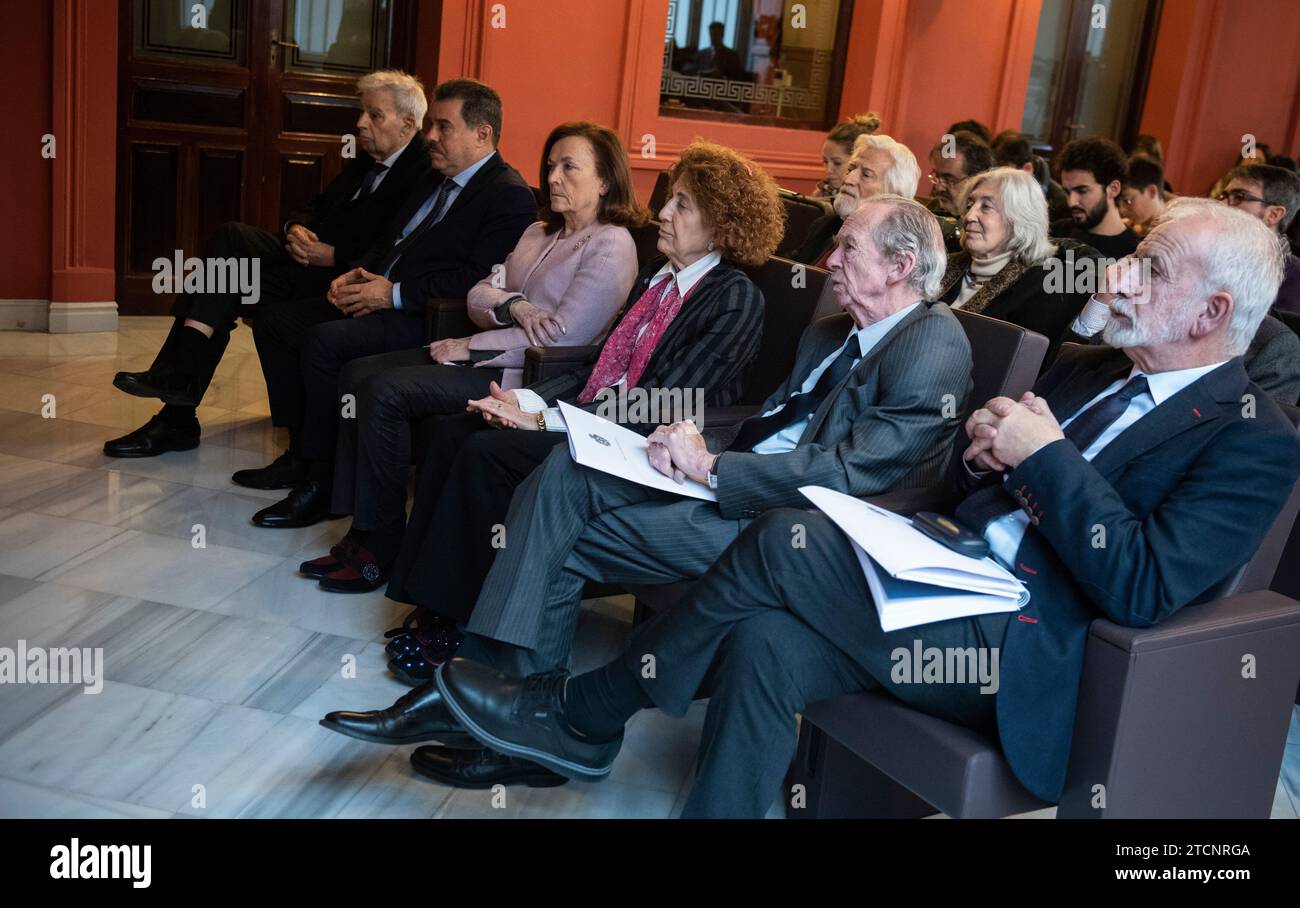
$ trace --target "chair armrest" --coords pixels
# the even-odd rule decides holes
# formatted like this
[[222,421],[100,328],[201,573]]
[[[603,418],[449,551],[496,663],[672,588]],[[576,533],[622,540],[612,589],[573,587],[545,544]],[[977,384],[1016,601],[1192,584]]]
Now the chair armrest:
[[533,346],[526,349],[523,380],[525,387],[543,379],[575,370],[584,364],[600,350],[599,346],[564,346],[542,347]]
[[1234,596],[1184,608],[1155,626],[1134,628],[1125,627],[1105,619],[1094,620],[1090,627],[1089,638],[1113,646],[1126,653],[1134,655],[1235,636],[1247,632],[1266,631],[1276,627],[1295,624],[1300,618],[1300,603],[1281,594],[1268,591],[1259,591]]
[[751,416],[758,412],[758,405],[742,404],[738,405],[713,407],[706,407],[704,411],[702,428],[717,429],[727,429],[735,427]]
[[428,342],[450,338],[466,337],[480,331],[479,327],[473,323],[469,317],[465,298],[432,298],[425,303],[426,335]]

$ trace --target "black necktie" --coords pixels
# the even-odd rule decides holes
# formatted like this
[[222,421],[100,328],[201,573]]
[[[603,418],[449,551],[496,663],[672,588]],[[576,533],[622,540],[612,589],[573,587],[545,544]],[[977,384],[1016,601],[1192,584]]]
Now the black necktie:
[[386,164],[378,161],[374,161],[364,177],[361,186],[358,198],[363,198],[369,195],[373,191],[374,185],[381,174],[385,173],[388,168]]
[[[1131,401],[1139,395],[1149,390],[1146,376],[1138,375],[1125,384],[1122,388],[1097,402],[1070,422],[1062,434],[1082,452],[1086,451],[1106,429],[1112,425],[1127,409]],[[1000,482],[978,490],[965,498],[957,508],[955,514],[957,521],[982,536],[989,523],[1020,508],[1021,504],[1012,498]]]
[[757,444],[785,428],[798,422],[816,411],[831,392],[852,369],[856,358],[860,358],[860,348],[855,334],[849,340],[842,351],[824,372],[810,392],[796,395],[786,401],[782,408],[767,416],[754,416],[745,420],[727,450],[731,451],[748,452]]
[[450,179],[444,179],[434,194],[434,201],[427,215],[408,235],[395,244],[388,254],[378,267],[377,272],[386,277],[393,267],[407,249],[425,232],[435,223],[441,213],[454,182]]

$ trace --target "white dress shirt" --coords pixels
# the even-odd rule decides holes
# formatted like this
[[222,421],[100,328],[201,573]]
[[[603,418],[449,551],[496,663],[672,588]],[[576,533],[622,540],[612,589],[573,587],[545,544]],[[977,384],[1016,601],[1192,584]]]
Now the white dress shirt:
[[[660,284],[660,279],[675,279],[679,295],[684,299],[706,274],[721,261],[721,253],[714,250],[679,271],[669,261],[650,280],[646,292]],[[559,407],[548,408],[541,396],[526,388],[520,388],[515,390],[519,407],[527,413],[546,412],[544,417],[548,431],[567,431]],[[652,322],[652,317],[646,319],[640,327],[637,335],[638,341]],[[612,387],[616,388],[626,382],[626,372]]]
[[[436,225],[443,219],[467,184],[492,156],[496,152],[492,151],[451,178],[452,184],[447,193],[446,198],[437,217],[432,223]],[[431,211],[439,190],[435,189],[403,228],[401,235],[396,242],[400,242],[416,228]],[[392,289],[393,309],[402,310],[400,283],[395,283]]]
[[[404,144],[396,151],[382,161],[384,169],[378,173],[370,189],[372,193],[377,189],[384,179],[392,166],[410,143],[410,139]],[[360,185],[352,198],[354,200],[360,197],[364,185],[364,181],[361,187]]]
[[[1114,382],[1085,404],[1070,418],[1061,424],[1062,429],[1066,428],[1080,415],[1104,398],[1119,391],[1126,383],[1139,375],[1146,375],[1149,391],[1137,395],[1130,401],[1126,410],[1081,453],[1089,463],[1110,443],[1124,431],[1165,401],[1198,379],[1225,364],[1226,360],[1211,365],[1151,374],[1142,373],[1135,365],[1127,377]],[[1024,510],[1017,510],[992,521],[986,528],[984,537],[989,544],[992,556],[1009,569],[1014,569],[1014,561],[1029,522],[1029,516]]]
[[[861,328],[854,326],[843,343],[810,372],[798,391],[791,398],[811,392],[824,373],[841,354],[850,343],[857,342],[859,353],[853,360],[854,366],[872,350],[889,331],[921,303],[919,301],[879,321]],[[802,419],[784,428],[758,443],[751,449],[754,454],[777,454],[793,451],[812,418],[810,414]],[[760,415],[764,417],[780,412],[787,405],[788,401]]]

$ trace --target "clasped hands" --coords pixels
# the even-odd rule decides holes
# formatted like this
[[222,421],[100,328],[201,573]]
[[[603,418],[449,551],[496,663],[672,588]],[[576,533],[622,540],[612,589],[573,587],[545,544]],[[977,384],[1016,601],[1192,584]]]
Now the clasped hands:
[[680,484],[687,478],[707,484],[707,475],[712,469],[718,456],[710,452],[705,441],[696,424],[690,420],[683,420],[664,426],[659,426],[648,438],[647,456],[650,463],[656,470]]
[[393,308],[393,283],[382,276],[374,274],[363,268],[356,267],[334,279],[327,294],[328,301],[347,316],[358,317],[376,311]]
[[300,224],[292,224],[286,234],[285,251],[298,263],[305,266],[312,265],[324,267],[333,267],[335,263],[335,251],[332,245],[322,242],[313,231]]
[[972,470],[1003,471],[1016,468],[1026,459],[1044,446],[1065,437],[1060,426],[1044,399],[1027,391],[1017,402],[1006,397],[993,398],[969,417],[964,428],[971,442],[962,456]]
[[480,412],[486,423],[496,428],[510,428],[535,431],[539,429],[536,414],[524,411],[519,405],[516,392],[502,390],[498,383],[494,381],[489,386],[489,396],[481,399],[467,401],[466,412]]

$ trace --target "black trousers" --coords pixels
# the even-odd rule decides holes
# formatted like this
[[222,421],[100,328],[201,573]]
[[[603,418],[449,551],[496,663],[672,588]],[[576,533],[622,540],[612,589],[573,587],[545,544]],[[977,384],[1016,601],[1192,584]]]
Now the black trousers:
[[[656,705],[672,715],[683,715],[707,676],[711,683],[711,695],[698,753],[696,777],[682,816],[686,817],[762,817],[780,794],[781,782],[798,744],[795,718],[809,703],[879,686],[921,711],[987,732],[996,727],[996,671],[992,681],[927,677],[922,684],[919,664],[907,678],[895,669],[914,656],[915,646],[975,650],[994,668],[993,652],[1000,650],[1010,616],[1004,613],[945,621],[889,632],[882,631],[859,560],[847,538],[821,513],[778,508],[753,522],[679,603],[633,631],[622,657]],[[796,525],[804,527],[803,546],[795,545]]]
[[291,298],[324,292],[337,272],[335,269],[303,266],[292,260],[284,250],[280,238],[258,228],[238,222],[227,222],[203,243],[200,252],[202,258],[233,258],[258,261],[258,304],[246,306],[238,292],[177,293],[170,313],[176,318],[173,334],[190,318],[213,328],[212,356],[203,363],[177,362],[173,354],[173,346],[165,343],[155,359],[152,369],[184,368],[187,372],[196,372],[208,384],[240,316]]
[[343,406],[339,389],[340,374],[344,366],[353,359],[382,353],[416,349],[423,344],[426,330],[422,313],[410,314],[389,309],[354,318],[335,319],[314,325],[303,334],[300,351],[300,387],[303,393],[302,436],[302,455],[308,459],[322,461],[332,459],[336,450],[338,425]]
[[387,593],[390,599],[424,606],[453,621],[467,622],[501,543],[510,500],[516,488],[543,462],[555,446],[567,442],[565,433],[491,428],[476,413],[440,418],[418,477],[410,519]]
[[429,417],[464,413],[467,401],[488,396],[490,382],[501,380],[503,369],[441,365],[431,361],[426,347],[362,357],[348,362],[340,372],[339,393],[344,400],[352,394],[353,409],[344,408],[339,420],[334,472],[332,513],[353,515],[353,527],[360,530],[377,530],[400,533],[406,523],[406,474],[411,461],[413,424]]
[[[260,306],[253,324],[253,335],[267,389],[273,425],[289,428],[295,436],[300,435],[303,422],[305,392],[302,375],[301,352],[305,336],[313,328],[324,323],[344,320],[344,316],[322,294],[279,301]],[[328,392],[332,398],[336,390],[332,386]]]

